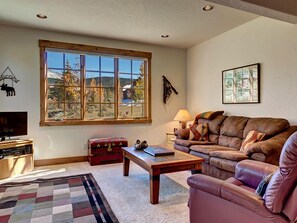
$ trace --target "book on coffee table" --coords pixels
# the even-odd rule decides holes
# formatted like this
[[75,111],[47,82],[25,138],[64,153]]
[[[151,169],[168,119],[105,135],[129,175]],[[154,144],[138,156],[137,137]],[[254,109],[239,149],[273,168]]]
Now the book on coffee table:
[[156,147],[148,147],[143,151],[153,156],[161,156],[174,155],[175,152],[170,149],[169,149],[162,147],[154,146]]

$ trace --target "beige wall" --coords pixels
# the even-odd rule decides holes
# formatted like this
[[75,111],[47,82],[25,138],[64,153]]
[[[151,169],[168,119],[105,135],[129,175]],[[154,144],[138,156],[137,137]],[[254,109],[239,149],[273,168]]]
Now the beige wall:
[[[14,84],[16,91],[16,97],[6,97],[5,92],[0,91],[0,111],[28,111],[29,123],[28,130],[29,132],[27,137],[33,138],[35,142],[35,159],[44,159],[62,157],[80,156],[87,154],[87,139],[93,137],[99,137],[120,136],[127,137],[131,146],[137,139],[146,140],[151,144],[156,144],[165,143],[167,131],[172,131],[173,128],[178,126],[178,123],[172,121],[178,110],[186,106],[186,51],[182,50],[151,45],[113,40],[104,39],[59,33],[12,27],[0,25],[0,72],[1,74],[8,65],[21,82]],[[40,99],[39,94],[40,90],[39,55],[38,39],[44,39],[108,47],[152,52],[152,124],[116,125],[95,125],[55,127],[39,127],[39,111]],[[179,93],[178,95],[172,94],[168,103],[165,106],[162,101],[162,75],[165,75],[172,83]]]
[[[297,107],[296,103],[297,93],[297,25],[290,24],[267,18],[261,17],[193,47],[187,50],[187,107],[192,114],[196,114],[199,112],[211,110],[223,110],[230,115],[241,115],[253,117],[258,116],[282,117],[287,119],[293,124],[297,124]],[[260,62],[261,66],[261,84],[260,88],[261,98],[261,104],[242,104],[222,105],[222,70]]]

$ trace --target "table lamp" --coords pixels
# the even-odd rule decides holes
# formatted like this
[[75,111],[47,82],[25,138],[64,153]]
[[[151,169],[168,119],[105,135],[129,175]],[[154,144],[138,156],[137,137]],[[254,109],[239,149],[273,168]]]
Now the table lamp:
[[185,129],[186,127],[186,122],[192,120],[192,118],[188,111],[185,109],[180,109],[174,118],[174,120],[179,121],[180,127],[180,129]]

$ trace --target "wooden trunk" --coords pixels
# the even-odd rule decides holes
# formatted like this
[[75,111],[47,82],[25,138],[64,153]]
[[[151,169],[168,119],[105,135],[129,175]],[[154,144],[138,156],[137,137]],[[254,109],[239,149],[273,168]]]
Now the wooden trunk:
[[123,162],[123,160],[122,147],[126,147],[128,146],[128,142],[126,138],[120,137],[116,137],[118,138],[112,137],[114,138],[105,138],[89,139],[88,142],[88,160],[91,166],[96,165],[114,163]]

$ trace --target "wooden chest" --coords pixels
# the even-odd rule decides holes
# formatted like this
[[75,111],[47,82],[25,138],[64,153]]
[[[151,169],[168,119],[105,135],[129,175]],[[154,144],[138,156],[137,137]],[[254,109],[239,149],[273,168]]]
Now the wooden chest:
[[128,146],[128,142],[126,138],[122,137],[113,137],[111,138],[103,138],[89,139],[88,142],[88,160],[91,166],[93,165],[104,164],[123,162],[122,147],[126,147]]

